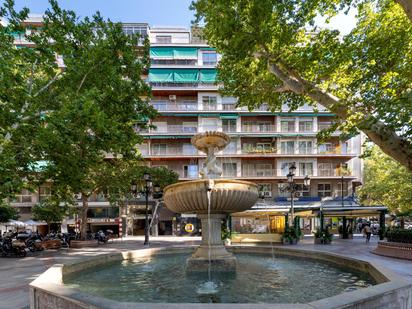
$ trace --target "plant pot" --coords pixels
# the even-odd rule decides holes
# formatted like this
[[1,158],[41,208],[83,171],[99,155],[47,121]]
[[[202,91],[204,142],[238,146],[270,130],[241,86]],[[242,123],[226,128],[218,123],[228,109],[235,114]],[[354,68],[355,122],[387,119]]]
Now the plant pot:
[[231,244],[231,239],[227,238],[225,239],[224,240],[224,245],[226,246],[230,246]]
[[320,238],[314,238],[314,244],[322,244],[322,239]]
[[285,238],[283,238],[282,241],[283,245],[287,245],[290,244],[290,240]]
[[323,242],[323,244],[331,244],[331,240],[329,239],[324,239]]
[[299,240],[295,238],[291,240],[290,243],[290,244],[295,245],[296,245],[298,241]]

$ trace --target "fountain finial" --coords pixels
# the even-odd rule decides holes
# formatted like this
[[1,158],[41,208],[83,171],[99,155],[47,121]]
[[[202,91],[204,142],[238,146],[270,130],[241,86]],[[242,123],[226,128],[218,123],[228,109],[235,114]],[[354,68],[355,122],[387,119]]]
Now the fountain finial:
[[197,134],[191,138],[191,142],[197,149],[208,154],[203,168],[201,169],[200,174],[202,179],[213,179],[220,178],[222,171],[220,167],[216,163],[216,159],[215,152],[222,150],[230,143],[230,137],[226,134],[222,132],[214,131],[209,131]]

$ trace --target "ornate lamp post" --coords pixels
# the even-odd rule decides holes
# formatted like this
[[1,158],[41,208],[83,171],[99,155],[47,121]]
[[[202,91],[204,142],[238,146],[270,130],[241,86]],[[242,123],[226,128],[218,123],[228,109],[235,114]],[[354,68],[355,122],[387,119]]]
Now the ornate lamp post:
[[144,189],[146,206],[145,211],[145,235],[144,246],[149,246],[149,229],[148,210],[148,201],[150,192],[152,187],[152,183],[151,176],[149,173],[145,172],[143,176],[143,180],[145,181],[145,185]]
[[[294,223],[294,198],[295,194],[299,189],[299,185],[295,183],[295,178],[294,180],[296,169],[296,167],[294,163],[289,167],[289,172],[287,175],[288,187],[285,189],[290,192],[291,202],[290,213],[289,226],[292,226]],[[309,188],[310,184],[310,179],[307,174],[304,179],[304,186]]]

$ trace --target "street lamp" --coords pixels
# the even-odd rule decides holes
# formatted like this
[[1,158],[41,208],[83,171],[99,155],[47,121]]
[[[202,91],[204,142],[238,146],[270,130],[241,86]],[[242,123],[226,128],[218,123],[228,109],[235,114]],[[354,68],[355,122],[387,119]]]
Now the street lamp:
[[[288,187],[287,185],[286,190],[290,192],[291,202],[290,213],[290,217],[289,222],[290,220],[289,226],[292,226],[294,222],[294,197],[295,193],[299,190],[299,185],[295,183],[295,178],[294,180],[296,169],[295,163],[293,163],[289,168],[289,173],[285,176],[287,176]],[[310,185],[310,179],[308,175],[306,175],[304,179],[304,187],[309,187]]]
[[149,229],[148,210],[148,201],[150,192],[152,187],[152,183],[151,176],[149,173],[145,172],[143,176],[143,180],[145,181],[145,185],[144,189],[146,206],[145,213],[145,228],[144,232],[145,236],[144,242],[144,246],[149,246]]

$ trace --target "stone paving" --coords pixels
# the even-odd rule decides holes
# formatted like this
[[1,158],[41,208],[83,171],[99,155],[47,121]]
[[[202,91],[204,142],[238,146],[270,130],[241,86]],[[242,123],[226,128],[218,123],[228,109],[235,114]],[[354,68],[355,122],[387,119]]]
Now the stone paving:
[[[132,237],[121,241],[117,240],[107,245],[102,245],[97,248],[49,250],[42,252],[35,253],[23,259],[15,258],[0,258],[0,309],[12,309],[29,308],[29,291],[28,284],[49,267],[54,264],[83,259],[89,257],[110,252],[125,251],[144,248],[143,243],[143,237]],[[305,238],[298,245],[293,247],[303,249],[325,251],[339,254],[347,256],[375,262],[392,271],[402,276],[406,279],[412,282],[412,261],[401,260],[374,255],[370,251],[376,247],[378,238],[374,237],[369,244],[365,244],[365,240],[360,236],[352,240],[343,240],[337,239],[330,245],[314,245],[312,237]],[[200,237],[173,237],[166,236],[151,238],[151,247],[194,246],[200,244]]]

